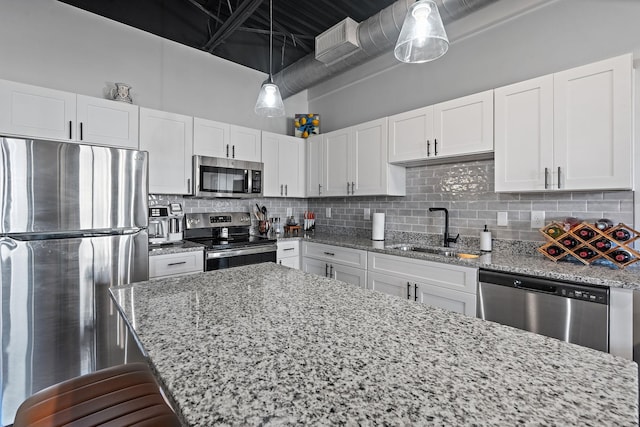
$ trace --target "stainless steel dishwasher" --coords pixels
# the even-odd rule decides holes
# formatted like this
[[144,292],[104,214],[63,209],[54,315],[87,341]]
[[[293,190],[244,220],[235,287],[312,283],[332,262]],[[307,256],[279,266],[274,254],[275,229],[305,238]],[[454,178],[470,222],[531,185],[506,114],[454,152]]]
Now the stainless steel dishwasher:
[[479,270],[479,287],[477,297],[477,317],[580,345],[607,352],[609,348],[609,287],[582,284],[486,270]]

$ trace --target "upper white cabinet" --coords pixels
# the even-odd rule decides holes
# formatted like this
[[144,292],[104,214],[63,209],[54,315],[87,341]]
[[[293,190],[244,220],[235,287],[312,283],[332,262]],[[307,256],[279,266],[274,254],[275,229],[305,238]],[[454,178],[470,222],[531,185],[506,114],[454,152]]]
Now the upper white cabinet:
[[431,154],[434,133],[433,126],[433,106],[426,107],[388,117],[389,125],[389,151],[388,155],[390,163],[399,163],[425,159]]
[[403,164],[419,163],[429,159],[433,159],[492,152],[493,148],[493,89],[449,101],[399,114],[389,117],[389,162]]
[[262,160],[264,165],[263,174],[263,196],[268,197],[305,197],[305,141],[300,138],[266,132],[262,132]]
[[494,90],[490,90],[434,105],[434,136],[433,157],[456,156],[494,151],[494,140],[493,129],[494,125],[493,108]]
[[[404,167],[395,166],[388,163],[388,140],[387,117],[332,132],[322,135],[320,147],[317,138],[312,138],[309,146],[310,152],[308,157],[309,167],[309,184],[307,188],[308,197],[375,195],[406,195],[406,175]],[[317,170],[317,165],[322,165]],[[318,158],[322,159],[319,163]]]
[[200,118],[194,118],[193,141],[193,154],[212,157],[229,158],[248,161],[261,162],[261,132],[258,130]]
[[630,189],[632,185],[632,68],[632,55],[618,57],[501,88],[495,90],[495,188],[497,192],[522,191],[552,191]]
[[74,124],[76,120],[76,94],[19,83],[4,80],[0,80],[0,133],[7,135],[67,141],[73,141],[75,137],[74,132]]
[[306,197],[318,197],[323,196],[323,169],[324,165],[323,150],[323,135],[313,135],[307,138],[306,145]]
[[191,187],[192,154],[193,140],[193,121],[192,117],[144,108],[140,108],[140,149],[149,151],[149,193],[164,194],[191,194]]
[[15,136],[73,142],[81,142],[134,149],[138,149],[138,107],[133,105],[106,99],[92,97],[4,80],[0,80],[0,133]]
[[134,149],[139,149],[139,107],[131,104],[81,95],[77,95],[77,128],[76,137],[78,141],[103,145]]

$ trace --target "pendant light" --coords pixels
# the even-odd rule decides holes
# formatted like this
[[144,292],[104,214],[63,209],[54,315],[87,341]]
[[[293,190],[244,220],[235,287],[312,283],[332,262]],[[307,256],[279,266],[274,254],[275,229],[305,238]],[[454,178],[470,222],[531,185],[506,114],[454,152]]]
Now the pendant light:
[[262,84],[255,107],[255,113],[260,116],[271,117],[278,117],[286,115],[282,98],[278,86],[273,83],[272,72],[272,28],[273,24],[272,9],[272,0],[270,0],[270,22],[269,45],[269,78]]
[[422,63],[431,61],[437,59],[446,53],[449,46],[449,42],[435,1],[431,0],[419,0],[410,7],[405,18],[401,31],[394,50],[394,54],[397,59],[406,63]]

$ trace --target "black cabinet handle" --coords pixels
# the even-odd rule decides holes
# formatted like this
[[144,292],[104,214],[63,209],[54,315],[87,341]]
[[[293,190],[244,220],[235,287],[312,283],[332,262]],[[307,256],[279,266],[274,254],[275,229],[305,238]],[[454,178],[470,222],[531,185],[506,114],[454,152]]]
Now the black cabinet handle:
[[417,284],[414,284],[414,301],[418,301],[417,286]]
[[544,188],[547,189],[548,189],[548,168],[545,167],[544,170]]
[[280,193],[282,197],[283,194],[283,186],[281,183],[280,188]]
[[228,159],[229,155],[229,144],[227,144],[226,147],[226,156]]
[[410,299],[410,282],[407,282],[407,299]]
[[330,265],[330,270],[329,277],[332,278],[333,276],[333,267],[334,266]]
[[288,196],[288,186],[286,183],[284,187],[285,189],[285,194],[283,195]]
[[233,145],[232,148],[232,158],[235,158],[235,145]]
[[80,141],[83,141],[83,124],[84,123],[80,122]]
[[291,251],[295,249],[296,248],[284,248],[283,251]]
[[331,256],[335,256],[335,254],[330,252],[324,252],[325,255]]
[[431,156],[430,155],[430,142],[431,141],[427,140],[427,157]]
[[328,277],[328,264],[325,264],[325,277]]
[[186,264],[186,261],[182,261],[182,262],[169,263],[168,266],[172,266]]
[[72,137],[72,121],[69,121],[69,138],[71,141]]
[[562,167],[558,166],[558,187],[556,188],[560,189],[561,187],[561,168]]
[[322,185],[320,184],[318,184],[318,195],[321,195],[321,189]]
[[434,139],[434,156],[437,156],[438,155],[437,146],[437,139]]

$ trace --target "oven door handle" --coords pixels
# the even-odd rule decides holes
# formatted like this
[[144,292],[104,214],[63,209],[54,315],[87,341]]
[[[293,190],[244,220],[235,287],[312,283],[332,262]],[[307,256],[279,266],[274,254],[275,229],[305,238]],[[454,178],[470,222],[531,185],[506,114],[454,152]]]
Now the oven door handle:
[[274,243],[273,245],[263,245],[251,247],[229,249],[225,250],[213,251],[208,251],[206,254],[206,259],[212,259],[227,258],[237,256],[256,254],[262,253],[275,252],[277,251],[277,247]]

